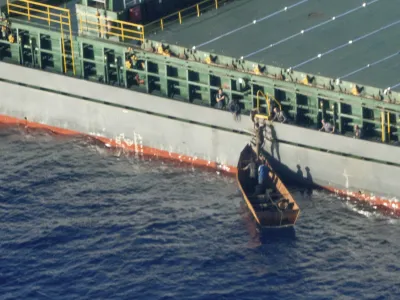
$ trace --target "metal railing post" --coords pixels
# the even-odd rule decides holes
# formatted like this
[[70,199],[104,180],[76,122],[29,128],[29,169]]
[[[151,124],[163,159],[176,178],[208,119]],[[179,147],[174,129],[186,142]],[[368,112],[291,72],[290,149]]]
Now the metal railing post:
[[196,5],[197,13],[197,17],[201,16],[200,15],[200,11],[199,4]]
[[69,33],[70,39],[71,55],[72,59],[71,60],[72,62],[73,74],[76,75],[75,65],[74,56],[74,49],[72,35],[71,20],[70,16],[70,12],[68,9],[68,19]]
[[270,103],[270,99],[268,93],[265,95],[265,101],[266,99],[268,117],[270,118],[271,116]]
[[323,106],[323,101],[320,101],[321,115],[321,120],[324,120],[325,118],[325,116]]
[[30,8],[28,0],[26,3],[27,5],[28,19],[30,22]]
[[386,133],[385,128],[385,114],[383,110],[381,113],[381,124],[382,138],[382,142],[385,142],[386,141],[385,134]]
[[215,0],[215,8],[218,9],[218,0]]
[[181,10],[180,12],[179,10],[178,15],[179,19],[179,23],[182,24]]
[[390,112],[387,112],[387,125],[388,141],[390,142],[391,133],[390,124]]
[[66,61],[65,48],[64,38],[63,25],[62,16],[60,13],[59,18],[60,16],[60,22],[61,36],[62,52],[63,59],[64,63],[64,73],[68,72],[67,71]]
[[160,19],[161,30],[164,30],[164,26],[163,19]]
[[258,112],[260,112],[259,107],[260,107],[259,102],[259,95],[261,91],[262,90],[258,90],[257,93],[256,98],[257,96],[257,108]]
[[121,33],[122,41],[124,41],[124,27],[122,22],[121,24]]

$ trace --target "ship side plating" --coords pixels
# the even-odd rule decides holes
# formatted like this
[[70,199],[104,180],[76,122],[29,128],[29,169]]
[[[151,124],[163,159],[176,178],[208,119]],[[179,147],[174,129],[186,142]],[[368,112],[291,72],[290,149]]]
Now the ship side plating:
[[[5,62],[0,62],[0,112],[3,122],[11,123],[26,119],[29,126],[46,126],[60,132],[68,130],[89,135],[118,144],[122,140],[124,145],[137,152],[172,157],[234,173],[241,149],[251,138],[252,123],[247,115],[235,120],[229,112],[213,109],[216,91],[222,86],[229,100],[236,101],[244,114],[255,107],[266,113],[273,98],[288,112],[291,118],[303,127],[273,123],[276,139],[272,142],[266,142],[264,149],[275,161],[274,169],[287,177],[339,191],[372,192],[389,197],[400,196],[397,183],[400,173],[400,148],[389,143],[398,141],[397,123],[400,109],[395,91],[385,94],[379,89],[341,81],[335,83],[333,79],[246,61],[149,40],[127,43],[127,34],[121,28],[104,34],[108,23],[99,23],[99,30],[90,36],[80,29],[80,36],[74,36],[71,27],[64,33],[14,17],[7,24],[7,38],[0,41],[0,56]],[[354,124],[366,124],[372,138],[379,137],[383,143],[353,139],[346,136],[325,134],[312,129],[319,125],[321,118],[330,117],[340,133],[348,134]],[[137,25],[137,34],[141,40],[145,26]],[[85,13],[96,19],[95,11],[89,9]],[[115,19],[113,25],[123,25],[125,21]],[[21,2],[32,5],[32,1]]]

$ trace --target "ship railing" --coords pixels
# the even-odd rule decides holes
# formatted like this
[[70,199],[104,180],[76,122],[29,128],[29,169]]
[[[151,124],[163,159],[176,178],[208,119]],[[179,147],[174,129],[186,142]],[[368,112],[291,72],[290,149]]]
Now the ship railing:
[[[16,16],[21,16],[27,18],[28,21],[38,21],[41,23],[46,23],[50,27],[56,23],[56,29],[61,32],[61,41],[64,70],[65,74],[68,70],[67,59],[69,56],[72,62],[71,65],[74,76],[75,74],[74,51],[71,26],[71,18],[69,9],[62,8],[33,1],[27,0],[20,0],[13,2],[7,0],[7,8],[9,17]],[[70,42],[70,54],[67,54],[65,43],[65,35],[67,36]]]
[[146,31],[148,33],[152,32],[163,31],[167,27],[174,24],[183,24],[185,19],[192,17],[200,17],[202,13],[207,12],[205,11],[215,10],[219,8],[221,4],[230,1],[228,0],[205,0],[191,6],[168,15],[145,25]]
[[79,16],[79,30],[80,34],[86,34],[84,33],[94,34],[101,38],[112,36],[119,38],[123,42],[135,41],[144,42],[144,26],[140,24],[132,23],[108,18],[103,16],[91,14],[83,14]]
[[260,111],[260,96],[264,97],[266,101],[268,118],[272,117],[271,116],[270,103],[271,99],[278,105],[280,110],[282,110],[282,108],[280,102],[274,97],[268,94],[269,93],[265,94],[264,93],[262,90],[258,90],[257,93],[257,109],[259,113]]

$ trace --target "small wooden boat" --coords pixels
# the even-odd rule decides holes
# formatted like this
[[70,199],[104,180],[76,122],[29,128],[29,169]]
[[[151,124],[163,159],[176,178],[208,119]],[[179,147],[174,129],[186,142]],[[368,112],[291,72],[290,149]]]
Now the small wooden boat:
[[251,146],[247,145],[241,153],[238,164],[237,181],[240,189],[243,195],[249,209],[252,213],[257,223],[262,227],[286,227],[294,225],[299,215],[300,210],[295,200],[277,175],[272,169],[268,162],[266,163],[270,170],[269,175],[269,179],[262,185],[258,185],[258,178],[251,178],[249,170],[243,170],[252,160],[257,163],[257,158],[256,154]]

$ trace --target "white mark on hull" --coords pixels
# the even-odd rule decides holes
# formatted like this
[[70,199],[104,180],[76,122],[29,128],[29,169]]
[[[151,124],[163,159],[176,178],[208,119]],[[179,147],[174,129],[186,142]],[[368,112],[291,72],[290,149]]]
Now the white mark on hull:
[[89,132],[89,136],[90,135],[94,137],[105,137],[105,135],[100,133],[93,132]]
[[344,176],[346,180],[345,187],[348,189],[350,185],[349,182],[349,177],[353,177],[352,176],[348,174],[346,169],[344,169],[344,171],[342,175]]
[[133,139],[125,138],[125,134],[123,133],[120,134],[115,137],[115,142],[117,146],[123,149],[128,148],[134,147],[135,156],[139,156],[138,155],[142,156],[143,154],[143,140],[140,134],[133,132]]

